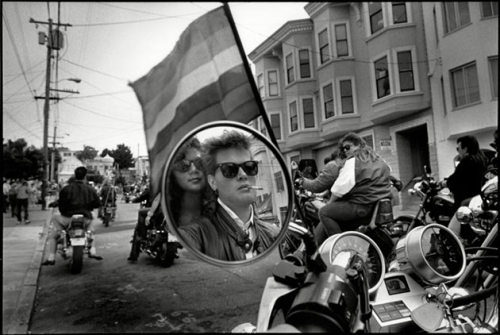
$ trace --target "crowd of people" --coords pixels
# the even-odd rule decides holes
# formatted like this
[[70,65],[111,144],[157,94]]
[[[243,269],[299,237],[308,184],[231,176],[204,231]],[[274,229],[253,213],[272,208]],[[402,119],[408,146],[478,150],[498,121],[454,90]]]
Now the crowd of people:
[[17,217],[17,224],[30,224],[29,215],[29,210],[30,206],[41,204],[41,182],[36,180],[16,179],[11,179],[3,178],[3,213],[7,213],[10,211],[12,217]]

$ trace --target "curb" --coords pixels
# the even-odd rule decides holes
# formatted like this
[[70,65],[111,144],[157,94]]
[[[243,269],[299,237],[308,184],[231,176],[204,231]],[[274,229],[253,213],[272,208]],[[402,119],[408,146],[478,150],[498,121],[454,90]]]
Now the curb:
[[41,264],[45,248],[50,222],[54,209],[52,208],[47,218],[45,223],[29,268],[24,278],[22,287],[19,299],[11,321],[11,325],[7,330],[7,334],[28,334],[30,333],[29,329],[36,296]]

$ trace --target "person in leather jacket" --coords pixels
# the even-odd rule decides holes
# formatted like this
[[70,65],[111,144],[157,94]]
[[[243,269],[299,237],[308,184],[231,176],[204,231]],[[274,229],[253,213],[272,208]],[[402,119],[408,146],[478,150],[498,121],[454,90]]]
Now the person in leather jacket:
[[206,154],[204,162],[206,168],[208,184],[216,196],[207,207],[210,213],[200,218],[197,223],[180,228],[185,240],[195,249],[212,258],[227,261],[237,261],[251,258],[265,251],[276,239],[279,233],[278,222],[274,220],[264,220],[259,217],[255,208],[256,194],[255,185],[258,172],[258,162],[254,161],[250,149],[250,140],[243,134],[236,131],[228,131],[217,137],[208,139],[204,144]]
[[341,155],[341,151],[337,149],[332,153],[330,161],[328,161],[323,169],[315,179],[310,179],[305,177],[301,177],[294,181],[305,189],[312,192],[317,193],[323,192],[329,190],[337,178],[344,161],[344,159]]
[[472,197],[480,193],[481,188],[483,184],[483,179],[486,172],[487,162],[486,156],[480,151],[477,139],[473,136],[467,135],[457,139],[457,150],[460,157],[460,160],[453,173],[447,178],[441,182],[441,186],[446,187],[453,193],[454,199],[454,208],[455,212],[461,205],[466,205]]
[[389,166],[371,149],[361,137],[353,133],[348,133],[340,140],[340,146],[347,157],[337,179],[331,188],[332,195],[328,203],[319,210],[320,222],[315,230],[316,240],[319,246],[328,236],[345,231],[357,229],[359,226],[368,224],[377,201],[386,198],[392,198]]
[[[63,188],[60,192],[57,204],[59,208],[60,214],[53,214],[51,221],[53,227],[50,232],[47,240],[48,246],[48,254],[46,260],[41,264],[46,265],[55,265],[56,241],[57,237],[60,231],[68,226],[71,221],[71,216],[75,214],[83,214],[88,223],[88,228],[93,234],[94,230],[92,223],[92,210],[99,207],[101,204],[100,200],[94,188],[89,185],[84,181],[88,170],[84,167],[77,167],[74,172],[75,179]],[[95,237],[89,252],[89,257],[102,261],[102,257],[96,254],[95,243]]]

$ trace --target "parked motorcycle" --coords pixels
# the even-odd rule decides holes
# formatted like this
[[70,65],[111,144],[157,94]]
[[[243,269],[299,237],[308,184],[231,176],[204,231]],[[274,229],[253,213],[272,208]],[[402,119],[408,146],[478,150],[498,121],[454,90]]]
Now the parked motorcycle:
[[140,253],[145,253],[153,257],[162,267],[170,267],[174,262],[175,258],[178,258],[177,250],[182,249],[182,245],[175,241],[169,241],[169,235],[166,222],[162,215],[153,215],[149,223],[145,222],[150,208],[140,208],[138,214],[138,221],[134,230],[131,242],[132,244],[130,254],[128,259],[135,262],[138,258]]

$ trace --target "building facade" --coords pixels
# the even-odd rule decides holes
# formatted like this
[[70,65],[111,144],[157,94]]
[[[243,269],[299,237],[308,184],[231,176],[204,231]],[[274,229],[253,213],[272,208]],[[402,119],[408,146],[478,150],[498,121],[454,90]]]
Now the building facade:
[[[348,2],[320,2],[307,4],[304,8],[311,18],[287,22],[248,55],[255,66],[256,82],[275,136],[286,161],[314,158],[319,169],[323,168],[323,159],[332,153],[341,137],[351,131],[361,135],[373,149],[387,161],[394,175],[407,184],[414,176],[423,175],[425,165],[430,167],[434,175],[441,179],[452,173],[456,137],[462,134],[480,134],[481,146],[487,146],[492,137],[492,126],[496,127],[496,98],[474,102],[472,106],[460,106],[458,114],[451,112],[452,105],[448,102],[449,115],[443,118],[443,106],[451,97],[449,90],[442,102],[436,96],[441,83],[440,74],[450,90],[449,76],[481,56],[481,73],[488,79],[486,64],[497,71],[495,60],[498,50],[498,16],[485,20],[474,14],[482,3],[465,3],[472,14],[469,25],[458,30],[459,37],[453,37],[451,31],[446,33],[440,28],[436,33],[427,27],[433,21],[432,10],[445,22],[441,8],[449,3],[397,2],[368,3]],[[472,123],[466,120],[475,118],[474,113],[466,119],[461,115],[469,113],[473,110],[487,114],[485,120]],[[476,52],[485,39],[492,39],[487,51]],[[441,36],[439,45],[427,46],[433,38],[428,35]],[[265,132],[264,120],[256,120],[253,125]],[[438,57],[442,57],[444,66],[436,67]],[[455,3],[456,9],[464,7],[463,3]]]

